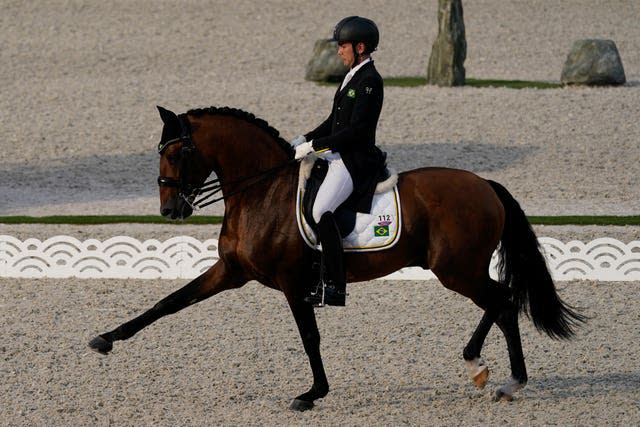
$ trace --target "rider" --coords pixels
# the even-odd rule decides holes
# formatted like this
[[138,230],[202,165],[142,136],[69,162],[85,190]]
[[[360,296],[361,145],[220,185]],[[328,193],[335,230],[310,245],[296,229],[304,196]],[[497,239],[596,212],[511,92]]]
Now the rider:
[[[371,54],[377,47],[380,35],[374,21],[358,16],[351,16],[341,20],[335,27],[333,37],[339,44],[338,53],[346,67],[350,68],[335,96],[330,116],[311,132],[297,137],[290,143],[296,148],[295,158],[300,159],[313,152],[328,161],[328,172],[318,191],[312,212],[322,249],[323,263],[325,267],[325,284],[324,303],[330,305],[345,306],[346,276],[344,264],[342,242],[333,213],[343,203],[354,211],[369,213],[371,207],[372,197],[375,186],[385,170],[385,155],[375,144],[376,129],[383,102],[383,82],[374,65]],[[304,299],[308,302],[316,304],[322,300],[320,295],[312,294]]]

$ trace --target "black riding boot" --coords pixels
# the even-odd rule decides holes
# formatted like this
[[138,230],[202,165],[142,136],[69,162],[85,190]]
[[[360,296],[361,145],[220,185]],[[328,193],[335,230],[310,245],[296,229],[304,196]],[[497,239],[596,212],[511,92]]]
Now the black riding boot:
[[323,294],[321,286],[314,292],[305,298],[305,301],[317,305],[323,305],[344,306],[346,297],[346,275],[344,266],[342,240],[332,212],[326,212],[322,216],[318,224],[318,236],[322,246],[322,280],[325,285]]

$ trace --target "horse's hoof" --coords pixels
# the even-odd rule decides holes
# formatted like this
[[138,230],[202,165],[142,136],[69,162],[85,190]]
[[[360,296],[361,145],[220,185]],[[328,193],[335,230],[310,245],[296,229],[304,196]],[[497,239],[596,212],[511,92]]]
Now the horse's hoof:
[[526,385],[526,379],[520,381],[515,379],[516,378],[511,377],[508,383],[503,386],[496,389],[494,395],[494,401],[505,401],[509,402],[513,401],[515,393]]
[[105,339],[101,336],[97,336],[88,343],[88,346],[93,350],[101,354],[106,355],[112,350],[113,346],[112,342]]
[[471,360],[465,360],[465,364],[467,368],[470,377],[475,384],[479,389],[483,389],[488,381],[489,374],[489,370],[482,359],[483,358],[477,357]]
[[298,399],[294,399],[289,408],[291,410],[293,410],[301,412],[312,409],[314,405],[313,401],[309,401]]
[[496,402],[510,402],[514,400],[514,398],[512,395],[508,394],[503,391],[499,389],[498,388],[495,392],[493,400]]
[[489,371],[487,366],[481,366],[479,372],[473,376],[472,380],[479,389],[483,389],[485,386],[488,380],[489,376]]

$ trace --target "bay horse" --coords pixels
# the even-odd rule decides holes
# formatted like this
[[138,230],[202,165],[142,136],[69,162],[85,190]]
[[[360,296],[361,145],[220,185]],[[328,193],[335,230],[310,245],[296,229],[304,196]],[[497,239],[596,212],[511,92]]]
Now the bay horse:
[[[184,219],[192,214],[196,198],[212,188],[205,180],[214,171],[217,177],[214,187],[225,199],[225,212],[219,239],[219,260],[205,272],[137,317],[90,341],[89,347],[105,355],[112,350],[114,341],[125,340],[160,318],[176,312],[226,290],[237,288],[252,280],[284,293],[297,325],[313,376],[312,388],[294,399],[289,408],[301,411],[313,408],[314,401],[327,395],[329,387],[320,352],[320,337],[313,306],[303,299],[318,276],[311,267],[315,252],[305,244],[297,228],[295,210],[299,168],[293,157],[293,149],[267,122],[241,110],[225,107],[192,110],[179,115],[158,106],[163,125],[160,145],[160,212],[167,219]],[[400,173],[397,183],[402,204],[402,235],[393,248],[377,252],[344,253],[348,282],[367,281],[390,274],[404,267],[417,266],[431,270],[445,287],[469,298],[485,312],[462,352],[471,378],[480,389],[487,383],[489,371],[481,358],[481,349],[492,324],[497,324],[506,340],[511,368],[511,378],[494,392],[495,400],[511,400],[515,392],[526,385],[527,376],[517,317],[522,311],[531,319],[537,329],[556,339],[569,339],[585,317],[560,299],[539,248],[536,236],[519,204],[503,186],[467,171],[444,168],[423,168]],[[500,282],[493,280],[489,273],[490,260],[497,247],[500,258]]]

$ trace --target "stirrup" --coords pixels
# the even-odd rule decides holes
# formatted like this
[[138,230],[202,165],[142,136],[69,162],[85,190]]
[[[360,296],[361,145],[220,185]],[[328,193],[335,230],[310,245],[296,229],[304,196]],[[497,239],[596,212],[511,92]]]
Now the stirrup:
[[345,306],[347,293],[346,289],[343,291],[338,289],[334,286],[328,286],[324,280],[316,285],[315,289],[310,292],[309,295],[304,298],[304,301],[309,303],[318,308],[328,305],[335,306]]

